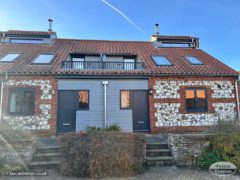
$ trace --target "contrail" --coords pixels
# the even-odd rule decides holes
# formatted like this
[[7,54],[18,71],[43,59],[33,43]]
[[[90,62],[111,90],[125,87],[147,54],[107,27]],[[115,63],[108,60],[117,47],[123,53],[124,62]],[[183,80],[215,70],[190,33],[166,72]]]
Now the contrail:
[[105,0],[103,0],[101,1],[110,7],[118,13],[124,18],[132,25],[140,31],[144,33],[147,33],[145,31],[136,24],[130,19],[122,12],[118,9],[109,3]]

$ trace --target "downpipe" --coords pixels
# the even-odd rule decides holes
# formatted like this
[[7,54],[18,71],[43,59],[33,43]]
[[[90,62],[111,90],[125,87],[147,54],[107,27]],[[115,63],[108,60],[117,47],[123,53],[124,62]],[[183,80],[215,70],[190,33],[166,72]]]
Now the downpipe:
[[239,126],[240,124],[240,107],[239,103],[240,105],[239,99],[239,95],[238,84],[240,81],[240,79],[239,79],[235,81],[235,85],[236,95],[237,109],[238,124]]
[[108,127],[107,126],[107,89],[108,81],[103,81],[102,83],[104,87],[104,128]]

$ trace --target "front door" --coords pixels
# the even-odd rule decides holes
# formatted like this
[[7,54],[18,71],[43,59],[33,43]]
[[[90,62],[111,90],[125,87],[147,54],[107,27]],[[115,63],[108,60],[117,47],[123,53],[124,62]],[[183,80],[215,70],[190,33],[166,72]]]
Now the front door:
[[150,125],[149,120],[149,116],[148,95],[148,91],[140,90],[133,90],[131,94],[132,104],[133,122],[133,131],[149,131],[149,127]]
[[77,101],[78,101],[77,93],[76,91],[64,90],[60,90],[62,91],[58,91],[58,112],[57,129],[57,133],[60,133],[75,132],[76,116],[76,111],[78,107]]

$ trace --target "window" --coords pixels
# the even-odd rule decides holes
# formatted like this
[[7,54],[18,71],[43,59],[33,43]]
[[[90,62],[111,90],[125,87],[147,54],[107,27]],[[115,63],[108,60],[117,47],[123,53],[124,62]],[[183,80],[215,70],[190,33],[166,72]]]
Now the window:
[[125,90],[121,90],[123,91],[120,91],[120,102],[121,100],[120,105],[121,109],[130,109],[131,107],[131,95],[130,91]]
[[186,48],[190,47],[190,44],[188,43],[164,43],[164,41],[161,45],[161,47],[173,47],[182,48]]
[[8,54],[1,58],[0,61],[5,62],[11,62],[15,60],[17,59],[15,58],[17,58],[22,54],[18,53],[12,53]]
[[200,60],[193,56],[186,56],[185,58],[193,65],[202,65],[203,64]]
[[27,44],[42,44],[43,43],[43,39],[25,39],[15,38],[11,38],[10,41],[10,43]]
[[162,56],[152,56],[153,59],[156,64],[156,65],[161,66],[168,65],[172,65],[166,57]]
[[72,67],[74,69],[84,69],[84,66],[85,56],[81,55],[74,54],[76,55],[71,55]]
[[124,69],[126,70],[130,70],[135,69],[135,59],[124,59]]
[[54,57],[54,54],[41,54],[32,62],[35,64],[50,64],[52,61]]
[[186,92],[186,111],[189,112],[207,112],[208,108],[207,109],[207,104],[206,89],[187,89]]
[[89,91],[87,90],[83,90],[79,91],[79,109],[82,110],[88,110],[89,108]]
[[9,112],[10,114],[19,115],[32,115],[34,114],[35,102],[35,93],[34,88],[13,88],[9,89]]

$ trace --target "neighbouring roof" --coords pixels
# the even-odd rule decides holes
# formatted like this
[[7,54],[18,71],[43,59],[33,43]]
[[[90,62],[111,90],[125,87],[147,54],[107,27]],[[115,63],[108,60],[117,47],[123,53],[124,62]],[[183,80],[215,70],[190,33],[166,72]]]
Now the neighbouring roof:
[[[6,43],[0,44],[0,58],[10,53],[22,53],[13,63],[0,62],[0,73],[9,72],[7,73],[24,74],[48,74],[95,75],[163,75],[207,75],[230,76],[237,76],[239,72],[237,72],[202,50],[193,48],[155,48],[152,42],[136,41],[118,41],[96,40],[87,40],[65,39],[56,38],[52,45],[40,44],[14,44]],[[129,55],[137,55],[139,60],[145,63],[145,70],[106,70],[72,69],[61,69],[61,62],[67,59],[69,53],[96,54]],[[40,54],[45,54],[54,52],[55,56],[51,64],[32,64],[32,61]],[[153,61],[151,56],[159,56],[166,56],[167,58],[174,66],[157,66]],[[201,60],[204,65],[193,65],[186,60],[184,56],[193,56]],[[9,31],[7,32],[21,34],[21,33],[30,34],[34,34],[33,31]],[[44,35],[55,32],[41,32],[40,30],[39,34]],[[188,38],[188,36],[181,36],[181,38]]]

